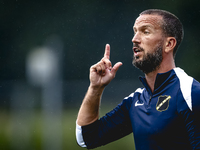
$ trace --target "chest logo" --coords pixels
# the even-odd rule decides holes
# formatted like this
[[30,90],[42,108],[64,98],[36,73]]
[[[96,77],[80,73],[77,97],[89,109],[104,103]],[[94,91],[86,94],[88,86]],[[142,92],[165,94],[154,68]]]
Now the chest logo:
[[166,111],[168,109],[169,105],[169,101],[171,98],[171,96],[164,95],[163,97],[162,95],[158,97],[158,101],[156,105],[156,110],[162,112],[162,111]]
[[135,107],[144,105],[144,103],[138,103],[139,100],[137,100],[135,104]]

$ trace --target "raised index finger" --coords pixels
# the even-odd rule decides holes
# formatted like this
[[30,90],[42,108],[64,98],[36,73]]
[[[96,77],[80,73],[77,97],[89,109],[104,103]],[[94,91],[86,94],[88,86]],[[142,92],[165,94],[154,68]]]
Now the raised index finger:
[[105,58],[110,59],[110,45],[108,44],[106,44],[104,56]]

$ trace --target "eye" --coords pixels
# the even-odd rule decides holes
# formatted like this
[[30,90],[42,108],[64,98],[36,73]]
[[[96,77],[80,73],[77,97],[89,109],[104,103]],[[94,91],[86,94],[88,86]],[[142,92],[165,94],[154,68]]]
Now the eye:
[[144,34],[148,35],[149,34],[151,33],[147,30],[144,30]]
[[137,31],[135,29],[133,34],[135,35]]

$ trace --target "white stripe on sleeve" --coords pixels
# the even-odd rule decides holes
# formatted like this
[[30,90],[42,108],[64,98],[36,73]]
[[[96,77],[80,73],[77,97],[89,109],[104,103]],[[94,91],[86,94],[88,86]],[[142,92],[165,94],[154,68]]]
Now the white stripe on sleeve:
[[191,111],[192,111],[192,103],[191,92],[193,80],[193,78],[187,75],[183,70],[179,68],[175,68],[174,70],[180,81],[180,85],[181,91],[186,102]]
[[76,136],[77,144],[78,142],[79,146],[84,147],[86,147],[85,143],[83,139],[82,130],[81,126],[78,125],[76,120]]

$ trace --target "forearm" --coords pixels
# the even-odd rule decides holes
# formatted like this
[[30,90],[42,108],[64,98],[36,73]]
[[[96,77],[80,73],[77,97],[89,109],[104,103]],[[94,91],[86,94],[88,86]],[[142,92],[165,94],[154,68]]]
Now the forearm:
[[110,55],[110,46],[111,45],[107,44],[106,45],[104,56],[98,63],[90,67],[90,85],[83,101],[78,114],[77,121],[78,125],[81,126],[87,125],[92,123],[98,119],[99,117],[99,107],[102,94],[105,86],[108,85],[115,76],[117,71],[122,64],[121,62],[116,63],[112,68],[112,66],[110,60],[109,61]]
[[84,99],[83,100],[81,107],[80,107],[77,119],[77,124],[81,126],[84,126],[92,123],[98,119],[99,117],[99,109],[101,98],[104,88],[95,88],[91,86],[90,85]]

